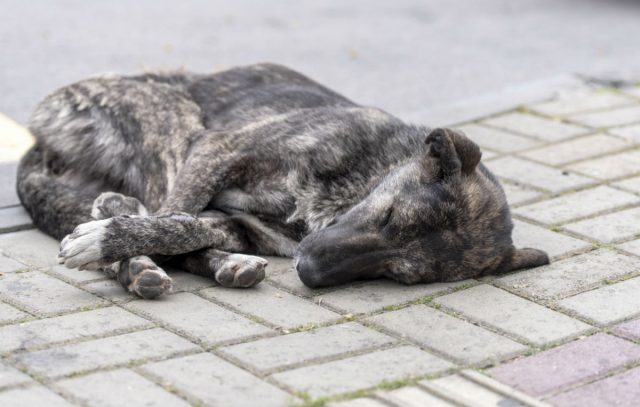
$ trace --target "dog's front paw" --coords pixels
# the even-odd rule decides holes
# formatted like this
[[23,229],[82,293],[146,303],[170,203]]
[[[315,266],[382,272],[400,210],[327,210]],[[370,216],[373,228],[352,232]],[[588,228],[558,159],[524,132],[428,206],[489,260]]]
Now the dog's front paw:
[[104,219],[85,223],[77,226],[73,232],[62,240],[58,257],[58,262],[69,268],[76,268],[90,270],[96,270],[100,267],[110,263],[103,260],[102,249],[105,239],[107,228],[112,219]]
[[268,263],[267,260],[254,256],[238,254],[230,254],[216,271],[215,276],[216,281],[225,287],[232,287],[241,288],[251,287],[257,284],[263,280],[265,276],[265,269]]

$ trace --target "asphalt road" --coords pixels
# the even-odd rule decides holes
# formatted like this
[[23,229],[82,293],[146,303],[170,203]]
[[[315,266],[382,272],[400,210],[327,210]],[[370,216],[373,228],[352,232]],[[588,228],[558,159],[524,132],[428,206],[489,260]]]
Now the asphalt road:
[[145,70],[168,70],[180,68],[201,71],[212,71],[240,64],[268,61],[285,64],[301,71],[361,103],[379,106],[401,116],[422,119],[423,111],[493,94],[507,88],[568,74],[579,74],[610,79],[640,79],[640,2],[572,0],[401,0],[243,1],[152,0],[140,1],[115,0],[105,1],[0,0],[0,111],[24,123],[38,100],[55,88],[95,73],[106,72],[136,73]]

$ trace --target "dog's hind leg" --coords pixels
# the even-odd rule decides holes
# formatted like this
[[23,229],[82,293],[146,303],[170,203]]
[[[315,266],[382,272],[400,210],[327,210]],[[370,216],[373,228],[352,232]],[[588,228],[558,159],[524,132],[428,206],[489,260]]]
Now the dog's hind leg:
[[[106,274],[114,276],[127,290],[147,299],[155,298],[171,290],[172,286],[172,279],[150,258],[146,256],[137,256],[115,262],[110,265],[101,268]],[[108,219],[115,216],[130,215],[147,215],[147,210],[138,199],[113,192],[106,192],[97,197],[93,204],[91,215],[96,220]],[[91,269],[91,264],[86,267]]]

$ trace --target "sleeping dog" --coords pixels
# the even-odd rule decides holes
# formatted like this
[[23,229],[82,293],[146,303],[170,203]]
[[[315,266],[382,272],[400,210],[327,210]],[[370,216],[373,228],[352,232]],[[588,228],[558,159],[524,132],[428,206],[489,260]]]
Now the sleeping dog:
[[40,229],[62,241],[58,260],[69,268],[100,269],[115,276],[125,288],[145,298],[157,297],[171,288],[172,281],[157,263],[167,262],[193,273],[211,277],[226,287],[250,287],[262,281],[267,262],[258,255],[292,256],[300,279],[309,287],[336,285],[359,279],[387,278],[406,284],[452,281],[547,264],[548,256],[538,249],[516,249],[511,240],[512,224],[504,193],[496,178],[482,165],[479,147],[458,130],[410,125],[379,109],[361,106],[292,70],[274,64],[259,64],[207,75],[185,73],[95,77],[70,85],[47,96],[38,106],[28,125],[37,142],[20,162],[17,187],[20,199]]

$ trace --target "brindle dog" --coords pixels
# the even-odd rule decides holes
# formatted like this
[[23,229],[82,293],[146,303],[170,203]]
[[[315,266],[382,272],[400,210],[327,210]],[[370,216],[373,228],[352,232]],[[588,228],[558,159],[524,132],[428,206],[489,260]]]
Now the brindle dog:
[[388,278],[407,284],[459,280],[549,263],[546,253],[535,249],[514,249],[510,214],[501,185],[480,161],[480,148],[459,131],[409,125],[381,110],[358,105],[298,73],[281,66],[264,63],[205,76],[185,73],[130,76],[96,77],[67,86],[44,98],[28,124],[37,141],[21,162],[18,175],[18,195],[39,228],[62,241],[58,260],[70,268],[101,269],[113,273],[127,289],[145,298],[153,298],[171,289],[171,280],[155,262],[168,261],[192,273],[213,277],[224,287],[250,287],[263,280],[266,261],[253,255],[294,256],[294,265],[303,283],[311,287],[334,285],[358,279]]

